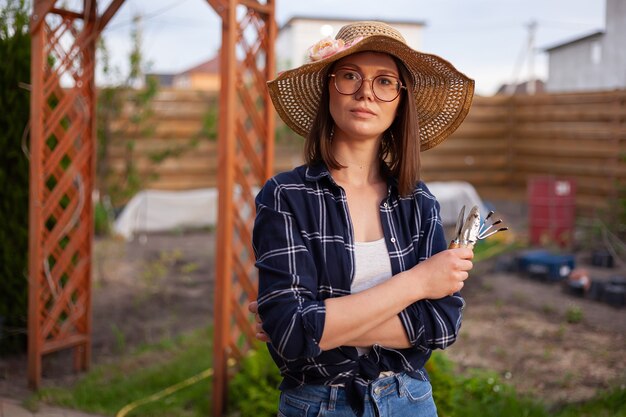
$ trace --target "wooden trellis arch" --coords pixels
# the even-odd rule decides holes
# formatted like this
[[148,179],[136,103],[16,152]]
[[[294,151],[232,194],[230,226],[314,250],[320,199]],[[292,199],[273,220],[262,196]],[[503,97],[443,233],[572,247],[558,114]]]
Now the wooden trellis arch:
[[[113,0],[100,12],[97,0],[83,0],[80,10],[72,10],[55,0],[34,0],[31,21],[32,51],[31,74],[29,264],[28,372],[30,385],[35,388],[41,386],[42,356],[58,350],[73,349],[75,369],[84,370],[89,366],[91,346],[91,272],[93,229],[93,209],[91,201],[95,174],[95,115],[96,92],[94,80],[96,39],[125,1]],[[221,415],[224,409],[229,358],[241,358],[254,341],[254,334],[246,307],[247,301],[255,298],[257,288],[253,254],[250,246],[254,212],[254,190],[272,174],[274,122],[265,82],[274,75],[274,45],[276,34],[273,0],[207,0],[222,19],[221,75],[222,79],[219,107],[219,211],[217,235],[214,347],[213,415]]]

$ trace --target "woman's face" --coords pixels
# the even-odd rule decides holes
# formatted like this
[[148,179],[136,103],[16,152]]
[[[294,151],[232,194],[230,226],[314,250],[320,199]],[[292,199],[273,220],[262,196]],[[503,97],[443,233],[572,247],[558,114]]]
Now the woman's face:
[[390,75],[399,79],[399,72],[397,66],[391,56],[383,53],[369,52],[361,52],[344,57],[335,64],[332,72],[336,74],[340,70],[357,71],[363,79],[362,85],[354,94],[348,95],[340,94],[335,87],[334,79],[330,77],[329,84],[330,101],[329,105],[331,115],[335,123],[335,136],[340,135],[355,139],[362,139],[379,138],[391,125],[395,117],[400,100],[400,96],[390,102],[383,101],[376,98],[372,90],[372,78],[381,75]]

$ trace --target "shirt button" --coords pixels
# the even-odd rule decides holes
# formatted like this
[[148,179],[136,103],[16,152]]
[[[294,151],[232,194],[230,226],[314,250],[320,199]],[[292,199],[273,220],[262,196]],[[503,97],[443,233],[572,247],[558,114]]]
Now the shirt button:
[[382,387],[378,386],[380,387],[376,387],[374,390],[374,392],[376,395],[380,395],[382,391]]
[[392,237],[390,240],[393,244],[394,243],[396,242],[396,239]]

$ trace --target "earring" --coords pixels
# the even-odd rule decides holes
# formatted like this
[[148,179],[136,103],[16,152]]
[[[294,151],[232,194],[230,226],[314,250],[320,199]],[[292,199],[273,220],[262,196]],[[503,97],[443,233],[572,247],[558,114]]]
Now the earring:
[[330,134],[328,140],[332,143],[334,135],[334,124],[331,128]]

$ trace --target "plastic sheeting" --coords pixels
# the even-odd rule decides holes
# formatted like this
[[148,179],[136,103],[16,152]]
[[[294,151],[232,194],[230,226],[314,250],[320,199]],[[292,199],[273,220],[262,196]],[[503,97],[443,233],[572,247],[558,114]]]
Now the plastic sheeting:
[[[217,221],[218,195],[216,188],[185,191],[171,191],[149,190],[141,191],[133,197],[116,220],[114,226],[115,232],[127,239],[132,239],[136,234],[167,231],[190,228],[214,227]],[[454,225],[462,206],[466,205],[468,211],[473,205],[478,205],[484,217],[486,212],[482,201],[473,186],[466,182],[431,182],[426,185],[437,198],[441,207],[441,216],[445,226]],[[250,213],[244,213],[246,218]]]
[[132,239],[136,233],[143,233],[167,231],[186,228],[197,228],[215,226],[217,219],[217,209],[218,193],[216,188],[185,191],[173,191],[145,190],[138,193],[131,199],[114,223],[114,231],[127,239]]
[[488,210],[475,189],[469,182],[431,182],[427,183],[428,188],[437,199],[440,204],[440,213],[444,226],[454,226],[458,217],[460,210],[464,204],[466,207],[465,216],[474,205],[478,206],[483,220]]

